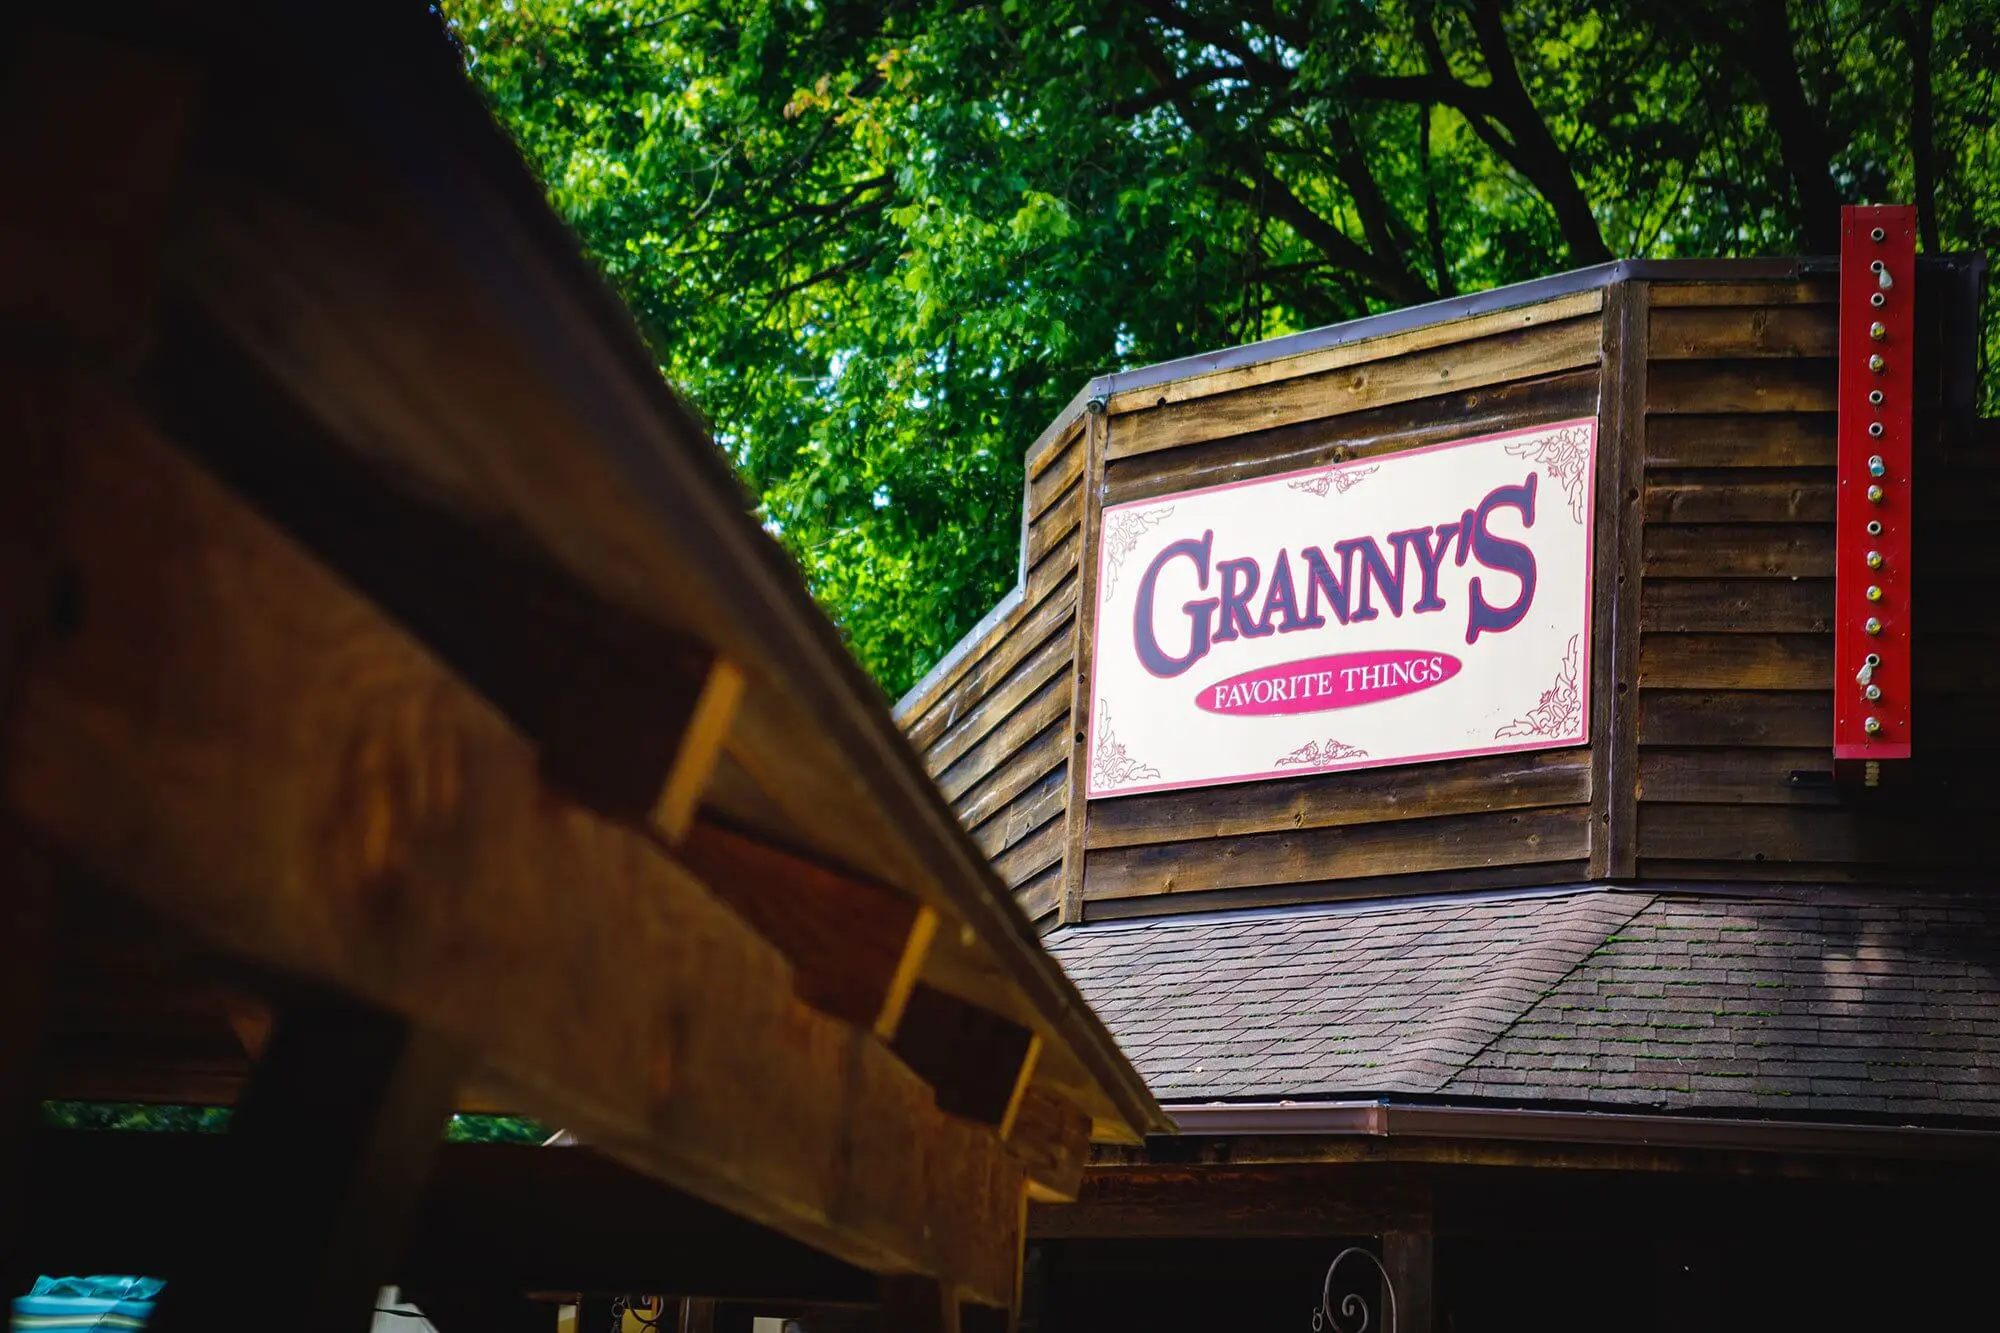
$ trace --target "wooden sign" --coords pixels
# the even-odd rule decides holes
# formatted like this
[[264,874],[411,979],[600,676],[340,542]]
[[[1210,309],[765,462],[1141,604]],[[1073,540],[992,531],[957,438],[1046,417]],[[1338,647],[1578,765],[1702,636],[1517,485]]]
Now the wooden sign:
[[1595,422],[1581,419],[1106,507],[1100,548],[1088,791],[1095,797],[1583,744],[1588,738]]

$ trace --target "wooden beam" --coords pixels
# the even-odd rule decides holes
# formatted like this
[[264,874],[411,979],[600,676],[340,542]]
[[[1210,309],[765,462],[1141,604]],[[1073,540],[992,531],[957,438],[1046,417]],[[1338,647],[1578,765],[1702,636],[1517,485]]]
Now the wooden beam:
[[892,1047],[898,1056],[934,1088],[939,1109],[1001,1131],[1025,1084],[1024,1075],[1030,1074],[1039,1038],[1032,1031],[932,987],[919,984],[913,991]]
[[679,842],[692,819],[747,688],[743,671],[701,644],[651,625],[606,601],[502,531],[481,527],[381,477],[353,456],[200,312],[176,301],[164,310],[162,345],[147,367],[146,390],[151,410],[166,430],[448,664],[536,746],[546,779],[585,806]]
[[798,1005],[785,959],[646,835],[564,800],[541,780],[537,753],[504,718],[374,608],[116,404],[100,402],[71,439],[74,485],[50,499],[85,611],[72,634],[36,657],[22,682],[4,790],[25,819],[91,870],[195,928],[218,947],[279,971],[320,980],[478,1045],[490,1070],[522,1094],[518,1105],[687,1190],[874,1271],[933,1272],[984,1298],[1012,1299],[1022,1170],[991,1132],[939,1112],[930,1089],[869,1035]]
[[468,1060],[460,1046],[386,1012],[311,998],[284,1010],[224,1142],[229,1150],[225,1167],[202,1193],[213,1207],[201,1258],[169,1285],[152,1322],[161,1331],[251,1325],[251,1311],[287,1308],[306,1333],[345,1333],[370,1322],[378,1293],[391,1275]]
[[695,823],[679,851],[680,859],[724,902],[781,951],[793,966],[793,986],[801,999],[828,1014],[879,1034],[894,1034],[936,926],[936,915],[907,896],[715,824]]
[[1396,1321],[1389,1333],[1431,1333],[1436,1323],[1435,1240],[1427,1231],[1390,1231],[1382,1235],[1382,1261],[1387,1278],[1394,1292]]
[[1008,1139],[1009,1148],[1024,1162],[1028,1173],[1030,1198],[1039,1203],[1075,1200],[1081,1187],[1089,1157],[1091,1127],[1089,1117],[1064,1101],[1032,1088],[1022,1096]]

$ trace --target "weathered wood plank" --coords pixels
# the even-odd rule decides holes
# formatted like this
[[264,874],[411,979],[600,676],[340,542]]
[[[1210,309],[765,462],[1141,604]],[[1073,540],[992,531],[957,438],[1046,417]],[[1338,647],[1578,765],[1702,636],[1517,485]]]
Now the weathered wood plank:
[[1831,578],[1834,571],[1835,547],[1833,528],[1819,525],[1737,525],[1721,526],[1649,524],[1644,534],[1644,577],[1715,578],[1744,577]]
[[1116,393],[1109,399],[1108,410],[1115,415],[1249,389],[1276,382],[1406,355],[1430,349],[1576,319],[1598,312],[1603,299],[1602,291],[1593,290],[1556,298],[1539,304],[1428,325],[1349,344],[1190,377],[1169,383]]
[[1301,882],[1332,881],[1368,876],[1576,859],[1588,854],[1589,809],[1578,805],[1547,809],[1474,814],[1366,825],[1341,826],[1213,840],[1194,858],[1183,843],[1105,850],[1092,853],[1086,864],[1085,898],[1098,900]]
[[1039,927],[1052,926],[1056,914],[1060,907],[1063,884],[1063,870],[1060,862],[1019,886],[1015,892],[1015,897],[1028,919]]
[[[1367,876],[1346,879],[1306,881],[1204,891],[1198,903],[1201,910],[1212,911],[1265,908],[1320,903],[1357,902],[1581,882],[1589,878],[1589,862],[1584,849],[1575,859]],[[1094,900],[1087,904],[1086,921],[1125,920],[1180,914],[1191,906],[1183,897],[1156,895]]]
[[878,1033],[893,1032],[938,921],[934,912],[904,895],[713,825],[698,824],[679,851],[686,864],[717,896],[784,954],[793,967],[793,986],[801,999],[831,1016]]
[[1825,279],[1740,283],[1704,282],[1655,282],[1651,284],[1651,301],[1657,307],[1752,306],[1775,306],[1836,304],[1838,300],[1837,279]]
[[975,786],[967,790],[954,804],[954,810],[967,827],[978,827],[1052,771],[1064,765],[1070,750],[1067,734],[1067,719],[1064,715],[1021,746]]
[[1034,607],[1023,606],[1021,614],[994,628],[993,633],[948,684],[943,684],[914,718],[905,717],[905,734],[920,753],[930,747],[1029,654],[1041,645],[1067,621],[1074,607],[1073,588],[1066,582]]
[[1844,807],[1644,803],[1641,807],[1641,847],[1646,856],[1673,860],[1760,863],[1801,862],[1892,867],[1990,865],[1996,846],[1990,825],[1969,828],[1962,819],[1932,818],[1911,810],[1867,811]]
[[1323,466],[1334,462],[1589,415],[1598,407],[1599,370],[1595,367],[1522,381],[1511,381],[1422,400],[1395,404],[1113,461],[1106,470],[1104,503],[1113,505],[1160,494]]
[[1629,879],[1636,871],[1636,717],[1640,635],[1639,618],[1645,572],[1642,548],[1645,520],[1640,502],[1647,484],[1645,400],[1649,375],[1648,288],[1628,281],[1612,288],[1605,306],[1603,389],[1599,409],[1604,467],[1596,513],[1598,532],[1593,571],[1596,625],[1606,626],[1611,688],[1592,691],[1592,802],[1590,830],[1590,873],[1595,878]]
[[1677,307],[1654,311],[1650,323],[1650,357],[1661,360],[1751,357],[1827,358],[1838,354],[1838,325],[1833,306],[1800,304],[1721,307]]
[[1026,558],[1030,569],[1037,564],[1067,536],[1076,530],[1082,519],[1083,499],[1080,478],[1042,515],[1030,523],[1027,534]]
[[1084,427],[1080,416],[1073,420],[1058,434],[1047,439],[1040,449],[1031,448],[1024,461],[1026,473],[1030,480],[1038,480],[1060,454],[1074,443],[1083,432]]
[[1074,620],[1066,607],[1062,618],[1045,640],[959,718],[956,723],[923,752],[925,767],[934,774],[945,770],[1051,679],[1068,668],[1074,651]]
[[1647,748],[1641,752],[1639,795],[1642,801],[1695,803],[1837,805],[1841,796],[1832,783],[1833,767],[1830,746],[1811,748]]
[[1831,359],[1715,362],[1659,361],[1649,369],[1647,408],[1650,413],[1721,413],[1826,412],[1834,409],[1837,372]]
[[1641,694],[1640,741],[1642,746],[1685,746],[1696,745],[1802,747],[1829,747],[1832,742],[1832,697],[1829,689],[1785,692],[1741,689],[1719,690],[1646,689]]
[[1719,476],[1685,472],[1653,473],[1648,477],[1644,498],[1646,522],[1672,524],[1783,523],[1787,522],[1830,523],[1834,522],[1835,479],[1830,471],[1822,474],[1771,476],[1739,470]]
[[1031,479],[1027,486],[1026,520],[1031,523],[1042,516],[1082,475],[1083,451],[1076,436],[1070,436],[1069,441],[1049,462],[1047,468]]
[[[89,869],[268,967],[327,982],[477,1045],[484,1063],[522,1091],[521,1109],[574,1127],[608,1151],[700,1195],[876,1271],[937,1271],[1001,1300],[1012,1298],[1021,1174],[987,1134],[938,1113],[929,1088],[869,1036],[796,1003],[784,958],[644,835],[561,802],[539,780],[537,755],[505,721],[376,611],[184,460],[127,421],[105,420],[77,436],[77,486],[61,505],[63,540],[86,610],[64,642],[39,655],[18,696],[5,790],[25,818]],[[603,958],[645,957],[645,968],[603,968]]]
[[1017,843],[995,859],[994,867],[1001,880],[1011,888],[1018,887],[1061,859],[1064,842],[1062,821],[1057,817],[1043,824],[1024,840]]
[[1641,605],[1641,628],[1647,632],[1768,633],[1823,633],[1831,631],[1834,590],[1831,579],[1655,579],[1647,581]]
[[1588,801],[1590,794],[1589,751],[1578,749],[1455,760],[1447,763],[1366,770],[1106,800],[1094,803],[1087,845],[1092,850],[1179,842],[1184,856],[1200,857],[1202,848],[1184,845],[1194,840],[1224,838],[1286,830],[1350,826],[1445,815],[1549,806]]
[[1050,679],[1003,721],[936,775],[937,784],[948,800],[955,802],[1053,721],[1069,712],[1071,688],[1067,673],[1061,673]]
[[1060,764],[1008,804],[971,831],[975,841],[990,858],[996,856],[1063,810],[1067,797],[1067,787]]
[[1121,458],[1409,400],[1433,397],[1459,389],[1551,374],[1597,362],[1599,352],[1600,320],[1586,316],[1298,378],[1120,416],[1111,457]]
[[1087,412],[1084,440],[1086,459],[1081,486],[1091,502],[1085,513],[1081,536],[1077,645],[1071,679],[1066,739],[1070,747],[1066,767],[1068,791],[1064,807],[1060,920],[1070,924],[1082,920],[1082,886],[1086,833],[1091,812],[1087,794],[1091,757],[1088,746],[1093,723],[1089,713],[1093,691],[1091,672],[1095,662],[1102,534],[1102,482],[1112,450],[1112,418],[1102,409]]
[[1680,414],[1661,415],[1648,422],[1648,462],[1657,467],[1807,467],[1832,469],[1835,465],[1835,419],[1832,413],[1759,413],[1710,415]]
[[1654,689],[1810,690],[1831,688],[1833,667],[1832,636],[1823,634],[1688,634],[1646,634],[1641,643],[1639,677],[1641,686]]
[[1030,1181],[1030,1197],[1038,1202],[1068,1201],[1077,1198],[1089,1158],[1089,1122],[1064,1103],[1031,1091],[1024,1096],[1007,1138],[1009,1147],[1026,1165]]
[[1039,560],[1031,565],[1024,583],[1024,598],[1032,606],[1052,595],[1073,599],[1075,590],[1065,588],[1077,572],[1077,560],[1080,543],[1078,530],[1072,529]]

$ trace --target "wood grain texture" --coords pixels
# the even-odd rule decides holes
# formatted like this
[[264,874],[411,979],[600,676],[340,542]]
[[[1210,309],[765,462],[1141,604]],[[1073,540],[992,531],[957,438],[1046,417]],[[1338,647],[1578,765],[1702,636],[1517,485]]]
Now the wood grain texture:
[[[853,1262],[882,1271],[941,1271],[1000,1300],[1011,1299],[1021,1172],[987,1135],[938,1113],[929,1088],[868,1036],[796,1003],[784,957],[644,836],[554,798],[539,780],[536,754],[501,718],[364,601],[133,422],[113,416],[78,435],[76,487],[62,507],[64,547],[89,608],[71,635],[39,656],[21,691],[5,791],[26,819],[90,869],[194,926],[220,946],[289,973],[322,980],[477,1046],[486,1064],[521,1090],[523,1110],[573,1127],[624,1160]],[[605,968],[603,960],[643,956],[645,967]]]
[[954,804],[955,811],[968,828],[978,827],[1050,773],[1064,766],[1071,749],[1068,739],[1066,715],[1061,715],[1007,757],[1004,762],[962,795]]
[[1592,315],[1530,328],[1201,399],[1134,412],[1118,418],[1116,459],[1384,405],[1437,396],[1465,388],[1548,375],[1598,361],[1601,322]]
[[1081,487],[1086,498],[1079,559],[1077,642],[1070,688],[1066,739],[1069,745],[1066,771],[1069,783],[1064,815],[1059,916],[1064,923],[1077,923],[1083,916],[1083,886],[1087,862],[1086,839],[1091,810],[1088,796],[1091,758],[1090,739],[1094,723],[1090,716],[1096,648],[1103,496],[1103,479],[1112,450],[1113,418],[1101,410],[1086,413],[1083,443],[1086,453]]
[[1828,689],[1832,686],[1833,653],[1831,635],[1820,634],[1653,634],[1645,636],[1641,645],[1639,683],[1646,688],[1694,690],[1707,689],[1790,690]]
[[906,735],[920,752],[934,745],[941,736],[1069,618],[1074,608],[1074,581],[1065,581],[1034,606],[1022,605],[1020,612],[997,625],[976,652],[967,655],[960,668],[903,716]]
[[1537,304],[1449,321],[1444,321],[1345,345],[1256,362],[1236,368],[1192,376],[1172,382],[1113,394],[1107,408],[1114,415],[1175,404],[1407,355],[1416,352],[1581,318],[1598,312],[1604,295],[1592,289]]
[[1842,798],[1832,783],[1833,769],[1830,747],[1782,748],[1718,748],[1647,748],[1640,753],[1640,800],[1656,802],[1706,802],[1730,805],[1744,804],[1837,805]]
[[1832,412],[1815,413],[1681,414],[1659,416],[1648,423],[1648,465],[1665,468],[1802,467],[1830,469],[1835,466],[1835,422]]
[[1068,788],[1059,764],[1005,807],[971,830],[975,841],[991,859],[1052,818],[1060,815],[1066,802]]
[[1067,672],[1050,678],[1001,723],[936,775],[938,785],[948,800],[955,801],[1059,717],[1069,713],[1071,701]]
[[1645,572],[1641,546],[1645,517],[1641,502],[1647,485],[1645,404],[1650,373],[1648,288],[1630,282],[1617,285],[1608,295],[1605,310],[1603,381],[1600,390],[1600,481],[1593,577],[1593,631],[1608,647],[1605,671],[1590,657],[1601,681],[1593,683],[1591,729],[1593,755],[1590,864],[1593,877],[1624,879],[1635,874],[1636,806],[1636,711],[1639,668],[1640,610]]
[[1075,531],[1082,518],[1083,501],[1080,478],[1046,511],[1030,523],[1027,534],[1026,557],[1030,569],[1040,563],[1048,553],[1061,544],[1063,539]]
[[1865,810],[1783,805],[1727,806],[1700,804],[1645,803],[1641,806],[1642,846],[1650,857],[1684,861],[1787,862],[1902,868],[1990,864],[1991,848],[1988,837],[1969,837],[1964,822],[1908,810]]
[[1646,583],[1641,605],[1641,627],[1648,632],[1762,633],[1829,633],[1832,625],[1834,589],[1832,579],[1679,579],[1657,578]]
[[1831,524],[1834,520],[1835,478],[1831,471],[1814,470],[1809,473],[1770,474],[1737,469],[1721,473],[1655,470],[1648,475],[1644,498],[1646,521],[1653,523],[1685,523],[1700,524],[1797,522]]
[[1726,526],[1692,525],[1649,525],[1643,536],[1645,577],[1717,578],[1760,577],[1825,579],[1834,575],[1835,537],[1831,525],[1746,524]]
[[1083,452],[1076,436],[1070,436],[1060,450],[1049,461],[1049,465],[1027,482],[1026,518],[1031,523],[1042,516],[1082,475]]
[[1061,859],[1064,847],[1064,828],[1060,818],[1052,818],[994,859],[994,866],[1001,879],[1010,889],[1018,887]]
[[1172,492],[1299,470],[1416,447],[1588,415],[1597,409],[1599,376],[1595,367],[1526,380],[1504,382],[1421,400],[1394,404],[1114,461],[1107,467],[1105,503],[1113,505]]
[[1691,745],[1812,747],[1832,746],[1832,701],[1830,691],[1816,689],[1799,691],[1646,689],[1641,694],[1640,739],[1642,746],[1687,746]]
[[1758,306],[1830,305],[1838,302],[1837,280],[1827,278],[1784,282],[1729,283],[1725,282],[1682,282],[1660,281],[1652,284],[1651,302],[1657,307],[1672,308],[1716,306],[1736,307]]
[[1580,848],[1574,860],[1451,869],[1205,891],[1194,899],[1158,895],[1096,900],[1086,903],[1086,920],[1128,920],[1176,914],[1190,910],[1215,911],[1280,907],[1306,904],[1375,901],[1582,882],[1589,878],[1587,848]]
[[[1580,803],[1590,799],[1589,751],[1579,749],[1483,757],[1441,763],[1356,771],[1107,800],[1094,804],[1088,844],[1092,850],[1243,836],[1256,833],[1382,823],[1444,815]],[[1199,858],[1202,848],[1183,845],[1181,854]]]
[[1582,805],[1546,809],[1473,814],[1381,824],[1342,826],[1211,840],[1193,857],[1185,843],[1104,850],[1091,854],[1083,892],[1093,900],[1271,885],[1337,881],[1359,877],[1579,859],[1588,854],[1589,810]]
[[[935,774],[947,769],[1048,682],[1068,669],[1074,650],[1074,622],[1068,608],[1062,608],[1062,618],[1042,642],[1028,649],[1026,657],[968,708],[951,727],[923,752],[926,768]],[[1026,643],[1025,628],[1020,636]]]
[[1825,412],[1833,410],[1837,373],[1832,359],[1729,362],[1721,366],[1705,362],[1662,361],[1649,369],[1647,411],[1655,413],[1722,413]]
[[1730,307],[1670,307],[1652,312],[1650,323],[1650,356],[1663,360],[1747,358],[1827,358],[1837,355],[1838,331],[1835,307],[1816,304],[1781,305],[1763,303]]

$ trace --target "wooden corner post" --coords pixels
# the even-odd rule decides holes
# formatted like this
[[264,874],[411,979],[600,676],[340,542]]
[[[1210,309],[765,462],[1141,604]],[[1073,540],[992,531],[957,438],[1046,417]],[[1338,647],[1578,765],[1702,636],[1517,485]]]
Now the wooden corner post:
[[1070,924],[1082,921],[1092,724],[1090,713],[1095,652],[1096,610],[1102,503],[1109,430],[1107,395],[1090,398],[1086,413],[1076,620],[1077,624],[1070,730],[1071,749],[1067,777],[1060,922]]
[[1649,349],[1649,290],[1645,283],[1624,280],[1609,288],[1604,305],[1600,403],[1600,484],[1592,630],[1609,670],[1593,669],[1592,718],[1592,811],[1589,870],[1591,879],[1632,879],[1637,874],[1639,671],[1639,629],[1642,563],[1646,380]]

